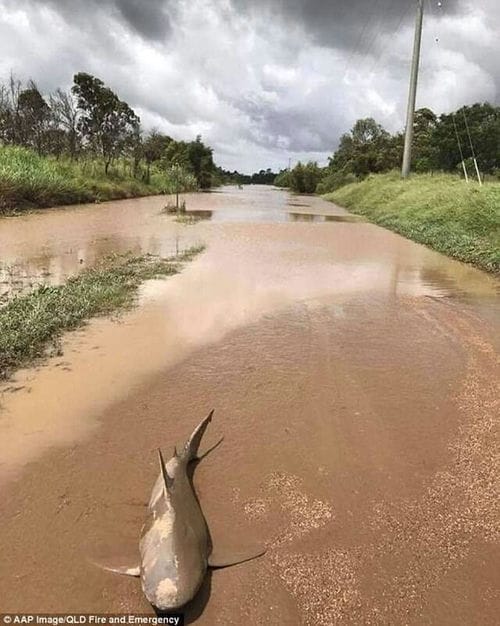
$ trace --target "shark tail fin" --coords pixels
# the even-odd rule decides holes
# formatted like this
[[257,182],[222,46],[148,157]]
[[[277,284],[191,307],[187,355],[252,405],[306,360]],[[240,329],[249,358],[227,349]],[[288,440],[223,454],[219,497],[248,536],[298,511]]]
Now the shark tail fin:
[[188,462],[197,458],[199,446],[204,433],[213,416],[214,410],[212,410],[208,415],[195,429],[187,441],[180,455],[181,459]]

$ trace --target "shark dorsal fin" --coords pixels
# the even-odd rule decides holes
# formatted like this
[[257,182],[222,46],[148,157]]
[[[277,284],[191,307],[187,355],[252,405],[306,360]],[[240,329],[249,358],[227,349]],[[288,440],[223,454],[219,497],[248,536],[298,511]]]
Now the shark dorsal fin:
[[160,467],[163,479],[165,489],[166,489],[167,493],[171,488],[173,484],[173,478],[169,476],[164,460],[162,453],[160,449],[158,449]]
[[176,446],[174,446],[173,458],[174,457],[178,457],[178,454]]
[[211,422],[214,411],[213,409],[208,415],[195,429],[186,443],[181,453],[181,458],[186,460],[188,462],[195,459],[197,456],[200,443],[204,433],[209,423]]

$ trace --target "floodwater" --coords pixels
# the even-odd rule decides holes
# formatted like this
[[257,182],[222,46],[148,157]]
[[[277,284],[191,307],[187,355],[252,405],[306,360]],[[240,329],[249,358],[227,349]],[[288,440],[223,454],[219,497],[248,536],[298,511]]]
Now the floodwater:
[[111,252],[130,251],[169,255],[202,241],[208,249],[176,277],[144,284],[138,308],[113,320],[98,319],[63,339],[63,355],[21,372],[0,388],[0,481],[2,488],[2,596],[7,611],[148,611],[136,581],[104,574],[86,562],[101,545],[136,542],[143,510],[132,503],[146,499],[156,471],[155,448],[181,441],[203,414],[216,407],[212,438],[224,433],[226,442],[196,470],[195,482],[214,537],[235,543],[242,537],[268,545],[267,556],[251,564],[214,573],[188,614],[189,620],[207,624],[238,624],[247,621],[277,624],[392,623],[493,624],[498,613],[497,562],[491,547],[498,538],[496,419],[498,412],[498,280],[363,221],[322,200],[264,187],[248,187],[186,196],[187,210],[200,221],[188,226],[161,212],[167,200],[158,197],[44,211],[0,220],[0,282],[4,300],[39,283],[57,284]]

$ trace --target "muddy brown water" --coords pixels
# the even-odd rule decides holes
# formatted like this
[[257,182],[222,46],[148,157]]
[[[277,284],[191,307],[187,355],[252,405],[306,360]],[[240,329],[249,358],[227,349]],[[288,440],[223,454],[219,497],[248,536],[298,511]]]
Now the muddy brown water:
[[0,221],[0,262],[4,299],[41,282],[59,283],[110,252],[131,250],[166,255],[203,241],[208,249],[176,277],[143,285],[138,309],[114,319],[98,319],[63,339],[63,356],[20,372],[0,389],[1,578],[0,607],[3,611],[149,612],[136,581],[100,571],[88,560],[105,552],[134,550],[144,514],[143,506],[157,471],[155,451],[159,444],[168,452],[212,406],[217,410],[206,445],[224,434],[225,442],[196,469],[195,484],[216,544],[266,543],[267,555],[252,563],[213,573],[187,612],[188,623],[213,624],[269,623],[274,624],[495,624],[498,613],[498,280],[356,218],[330,203],[269,188],[248,187],[186,196],[187,209],[202,220],[186,226],[161,213],[165,197],[50,210]]

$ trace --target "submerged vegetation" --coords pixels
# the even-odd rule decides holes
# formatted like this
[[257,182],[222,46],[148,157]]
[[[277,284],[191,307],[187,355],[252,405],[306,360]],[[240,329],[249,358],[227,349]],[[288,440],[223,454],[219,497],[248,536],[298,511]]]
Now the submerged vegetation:
[[97,265],[69,279],[65,284],[58,286],[42,286],[28,294],[16,296],[0,309],[0,379],[8,377],[11,372],[34,359],[47,355],[51,349],[58,348],[58,341],[63,331],[77,328],[90,318],[111,313],[125,307],[130,307],[135,301],[139,285],[145,280],[172,275],[180,271],[183,263],[191,260],[203,250],[203,245],[187,249],[176,257],[165,259],[150,255],[137,256],[127,255],[115,255],[105,259]]
[[176,222],[185,225],[194,225],[203,220],[201,219],[204,219],[200,217],[195,215],[187,215],[183,214],[185,215],[178,215],[175,219]]
[[402,180],[398,171],[388,174],[372,175],[361,182],[348,185],[324,197],[376,223],[445,254],[493,272],[500,272],[500,183],[488,183],[481,187],[477,185],[468,185],[457,177],[450,175],[415,175],[409,180]]

